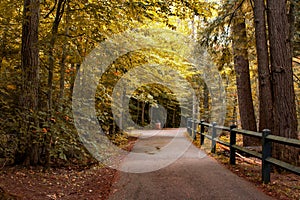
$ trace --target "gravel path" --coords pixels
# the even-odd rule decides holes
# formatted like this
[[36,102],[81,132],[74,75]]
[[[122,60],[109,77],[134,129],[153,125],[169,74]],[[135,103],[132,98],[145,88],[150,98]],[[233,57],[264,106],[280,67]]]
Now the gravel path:
[[171,129],[169,130],[135,131],[134,134],[138,134],[139,138],[131,152],[124,160],[121,165],[121,170],[111,192],[109,200],[179,200],[209,200],[222,199],[235,200],[239,199],[244,200],[268,200],[273,198],[266,195],[250,183],[239,177],[228,170],[209,157],[202,151],[192,145],[184,135],[185,129]]

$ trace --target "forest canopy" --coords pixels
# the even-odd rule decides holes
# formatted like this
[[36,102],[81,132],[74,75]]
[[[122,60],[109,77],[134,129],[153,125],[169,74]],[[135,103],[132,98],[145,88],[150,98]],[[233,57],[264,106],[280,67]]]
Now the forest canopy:
[[[81,94],[88,93],[92,83],[96,85],[94,95],[76,105],[93,105],[96,112],[96,120],[101,126],[102,133],[113,140],[126,133],[125,127],[129,127],[126,120],[130,120],[140,127],[155,128],[155,122],[161,122],[165,128],[185,127],[186,118],[203,119],[209,122],[216,121],[222,125],[236,124],[241,128],[254,131],[261,131],[267,127],[273,134],[295,139],[299,139],[298,128],[300,116],[299,89],[300,81],[299,58],[300,4],[297,0],[262,1],[256,0],[216,0],[212,1],[190,0],[107,0],[103,1],[89,0],[42,0],[2,0],[0,4],[0,130],[0,164],[49,165],[59,163],[84,163],[91,162],[91,157],[79,138],[74,117],[74,90],[81,86]],[[273,148],[274,156],[293,162],[299,162],[299,151],[279,145]],[[100,45],[116,45],[102,47],[107,50],[101,56],[108,59],[96,60],[93,64],[97,68],[85,68],[87,60]],[[126,44],[130,39],[111,43],[117,36],[132,33],[128,37],[137,41]],[[245,146],[255,145],[259,142],[246,137],[242,140]],[[148,40],[143,40],[137,37],[138,30],[153,30],[142,32]],[[201,65],[200,72],[193,64],[192,59]],[[125,85],[128,89],[135,88],[131,94],[126,93]],[[122,90],[115,89],[122,80]],[[116,59],[110,60],[116,53],[120,53]],[[185,40],[192,41],[193,46],[189,46]],[[181,103],[190,98],[190,103]],[[125,117],[125,106],[129,114]],[[149,80],[144,84],[139,84],[144,80]],[[107,62],[107,68],[101,67]],[[98,73],[97,77],[89,76]],[[164,85],[165,82],[173,86]],[[117,110],[115,117],[113,110]]]

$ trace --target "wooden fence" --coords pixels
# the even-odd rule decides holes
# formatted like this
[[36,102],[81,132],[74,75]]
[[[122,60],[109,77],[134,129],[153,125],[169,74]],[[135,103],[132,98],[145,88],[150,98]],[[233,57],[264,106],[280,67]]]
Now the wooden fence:
[[[200,144],[203,145],[205,137],[211,140],[211,152],[215,153],[217,143],[221,144],[230,148],[230,164],[234,165],[236,162],[236,151],[243,152],[251,156],[258,158],[262,160],[262,170],[261,168],[262,176],[262,182],[266,184],[270,182],[270,178],[271,168],[272,165],[277,166],[296,174],[300,176],[300,167],[295,166],[289,163],[273,158],[272,157],[272,143],[277,143],[295,147],[300,148],[300,140],[295,139],[291,139],[283,137],[272,135],[270,130],[264,129],[262,133],[238,129],[233,124],[231,127],[219,126],[215,123],[210,124],[203,121],[193,120],[190,118],[187,119],[187,129],[190,136],[195,140],[197,135],[200,135]],[[244,147],[236,145],[236,135],[238,134],[259,138],[261,139],[262,153],[255,151],[250,150]],[[222,140],[217,136],[217,130],[229,132],[230,134],[230,141],[229,143]],[[205,127],[211,130],[211,135],[205,132]]]

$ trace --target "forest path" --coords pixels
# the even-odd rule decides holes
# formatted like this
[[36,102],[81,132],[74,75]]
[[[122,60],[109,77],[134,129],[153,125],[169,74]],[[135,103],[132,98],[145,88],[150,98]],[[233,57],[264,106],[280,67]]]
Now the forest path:
[[206,155],[203,151],[192,145],[188,139],[184,136],[185,129],[170,129],[168,130],[135,131],[135,134],[139,134],[139,138],[132,150],[133,153],[128,155],[121,164],[122,173],[120,170],[116,182],[113,184],[109,200],[170,200],[192,200],[225,199],[258,200],[273,199],[258,190],[255,186],[231,172]]

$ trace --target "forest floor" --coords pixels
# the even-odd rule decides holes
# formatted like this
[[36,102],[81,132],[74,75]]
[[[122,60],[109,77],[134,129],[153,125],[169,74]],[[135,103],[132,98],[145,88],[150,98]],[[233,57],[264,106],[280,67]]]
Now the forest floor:
[[291,173],[285,172],[280,173],[276,172],[271,173],[271,182],[268,184],[262,184],[261,179],[261,164],[257,163],[255,164],[246,162],[241,159],[237,159],[236,165],[233,166],[229,164],[229,157],[222,155],[217,155],[211,156],[216,159],[219,163],[223,164],[226,168],[230,169],[232,172],[254,184],[254,185],[265,193],[279,200],[300,200],[300,176]]
[[[31,168],[29,169],[21,166],[7,167],[0,168],[0,200],[19,199],[27,199],[38,200],[43,199],[47,200],[74,199],[87,199],[91,200],[108,199],[111,189],[112,184],[114,183],[118,173],[116,170],[97,165],[84,168],[73,167],[65,168],[52,168],[45,170],[40,167]],[[242,156],[237,158],[237,164],[233,166],[228,164],[229,160],[228,152],[219,145],[217,150],[217,154],[209,154],[214,158],[237,175],[244,178],[269,195],[280,200],[296,200],[300,199],[300,176],[284,172],[271,174],[271,183],[266,185],[261,183],[261,171],[260,173],[261,164],[258,159],[246,158]],[[129,143],[128,148],[130,150],[134,142],[134,140]]]
[[95,166],[84,169],[68,168],[62,169],[56,168],[52,168],[45,171],[43,168],[32,168],[30,169],[17,166],[15,167],[6,167],[1,170],[0,177],[0,187],[2,188],[0,192],[0,199],[6,200],[9,199],[39,200],[74,199],[88,199],[92,200],[107,199],[110,192],[110,188],[114,179],[116,170],[99,166]]
[[[109,196],[112,184],[114,183],[117,176],[117,170],[97,164],[93,164],[92,166],[82,167],[75,166],[45,169],[42,167],[35,167],[27,168],[23,166],[9,166],[0,168],[0,200],[70,200],[76,199],[80,200],[82,199],[89,200],[106,200]],[[121,147],[125,150],[130,151],[134,144],[134,142],[137,138],[133,137],[129,137],[127,145]]]

